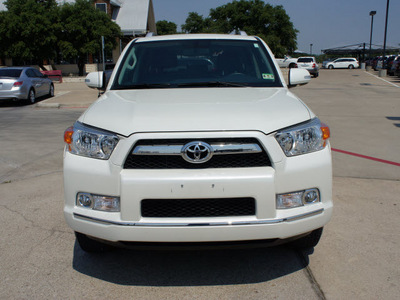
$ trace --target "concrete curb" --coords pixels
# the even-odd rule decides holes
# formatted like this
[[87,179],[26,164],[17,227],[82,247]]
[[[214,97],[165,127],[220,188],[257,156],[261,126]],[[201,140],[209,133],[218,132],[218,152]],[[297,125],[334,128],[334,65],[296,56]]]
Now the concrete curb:
[[85,77],[63,77],[63,82],[68,83],[75,83],[80,82],[84,83],[85,81]]
[[40,108],[54,108],[58,109],[62,106],[61,105],[60,103],[40,103],[42,102],[35,104],[35,107]]

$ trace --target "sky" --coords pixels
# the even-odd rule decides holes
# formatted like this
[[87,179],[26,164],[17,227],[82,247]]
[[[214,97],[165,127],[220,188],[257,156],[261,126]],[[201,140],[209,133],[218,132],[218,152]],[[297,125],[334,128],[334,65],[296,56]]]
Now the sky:
[[[295,27],[299,32],[297,38],[298,50],[310,53],[310,44],[312,44],[312,54],[321,54],[321,49],[357,44],[365,42],[369,48],[371,25],[370,11],[378,11],[374,18],[372,44],[383,46],[387,0],[272,0],[264,2],[274,6],[279,5],[283,6]],[[184,24],[189,12],[196,12],[205,17],[209,15],[209,10],[233,1],[230,0],[153,0],[156,21],[163,20],[174,22],[179,26]],[[400,47],[400,0],[390,0],[388,17],[387,46]]]

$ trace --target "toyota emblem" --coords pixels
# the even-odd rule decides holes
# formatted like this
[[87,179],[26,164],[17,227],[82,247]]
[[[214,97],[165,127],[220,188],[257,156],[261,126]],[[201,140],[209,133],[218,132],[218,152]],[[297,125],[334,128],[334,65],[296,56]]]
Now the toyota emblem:
[[199,141],[195,141],[187,144],[183,147],[181,153],[183,158],[188,162],[198,164],[204,163],[210,160],[213,154],[213,148],[208,144],[204,142]]

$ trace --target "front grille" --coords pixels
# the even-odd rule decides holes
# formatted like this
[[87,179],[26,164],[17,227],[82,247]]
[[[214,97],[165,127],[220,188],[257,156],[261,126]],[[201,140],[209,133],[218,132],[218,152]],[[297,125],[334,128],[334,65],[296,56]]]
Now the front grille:
[[245,216],[255,215],[255,198],[221,198],[219,199],[146,199],[141,201],[141,213],[143,217],[166,218],[209,217]]
[[257,153],[239,153],[231,154],[227,153],[222,155],[215,155],[208,161],[204,163],[198,164],[191,163],[187,161],[180,155],[163,155],[163,153],[147,155],[138,155],[134,154],[135,149],[141,146],[175,146],[182,147],[189,142],[196,141],[197,139],[153,140],[141,140],[136,143],[130,152],[124,164],[124,169],[194,169],[217,168],[238,168],[271,166],[271,163],[267,154],[257,139],[251,138],[242,138],[238,139],[234,138],[228,139],[201,139],[201,141],[209,144],[228,145],[234,144],[237,145],[251,144],[258,145],[262,151]]

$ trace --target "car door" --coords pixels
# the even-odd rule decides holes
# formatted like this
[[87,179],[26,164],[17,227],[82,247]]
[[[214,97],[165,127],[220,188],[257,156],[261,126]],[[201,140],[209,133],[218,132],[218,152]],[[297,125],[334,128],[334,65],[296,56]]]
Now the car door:
[[335,61],[335,63],[334,67],[337,68],[345,68],[345,63],[346,65],[345,59],[339,59]]
[[34,69],[30,68],[25,71],[26,77],[28,77],[29,81],[29,87],[28,85],[26,86],[27,90],[27,93],[32,87],[35,91],[36,96],[39,93],[37,92],[41,93],[38,91],[39,83],[38,78],[37,80],[36,76],[34,72]]
[[37,96],[42,96],[48,93],[50,87],[47,78],[41,72],[36,69],[33,69],[34,77],[37,84],[36,90]]

